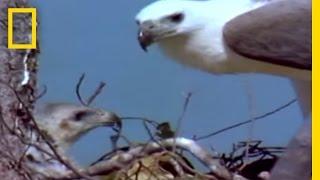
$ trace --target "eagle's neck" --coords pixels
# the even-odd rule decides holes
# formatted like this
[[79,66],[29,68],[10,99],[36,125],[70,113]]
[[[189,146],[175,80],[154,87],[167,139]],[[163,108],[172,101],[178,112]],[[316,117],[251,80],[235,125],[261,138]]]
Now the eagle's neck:
[[[28,166],[36,172],[46,177],[53,177],[64,176],[69,173],[69,169],[55,157],[51,157],[56,155],[54,153],[47,143],[40,138],[38,134],[35,134],[36,130],[32,129],[31,138],[31,140],[32,144],[36,144],[37,146],[38,147],[32,146],[27,150],[26,154],[28,165]],[[56,151],[59,155],[61,157],[65,160],[68,159],[66,153],[67,149],[61,148],[63,147],[58,146],[54,139],[47,139],[51,141],[52,145],[54,145]],[[49,136],[44,130],[42,133],[49,138]],[[71,162],[73,161],[69,161],[67,162]]]

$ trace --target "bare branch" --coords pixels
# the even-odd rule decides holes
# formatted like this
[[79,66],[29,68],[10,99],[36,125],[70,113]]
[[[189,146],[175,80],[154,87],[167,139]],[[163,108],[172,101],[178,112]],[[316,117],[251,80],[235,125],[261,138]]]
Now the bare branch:
[[149,119],[144,117],[122,117],[119,119],[124,120],[134,120],[145,121],[151,124],[156,128],[159,124],[160,123],[154,120]]
[[101,95],[101,93],[103,89],[106,85],[106,83],[104,82],[100,82],[99,86],[98,86],[92,95],[88,98],[87,103],[88,106],[92,104],[92,103],[96,98],[100,93]]
[[80,77],[77,84],[76,85],[76,94],[79,101],[83,106],[87,106],[86,102],[84,101],[81,95],[80,90],[82,84],[85,77],[85,73],[83,73]]
[[95,99],[96,99],[98,95],[100,95],[103,89],[106,85],[106,83],[104,82],[100,82],[100,83],[93,93],[88,99],[87,101],[84,101],[80,92],[81,84],[82,86],[85,77],[85,73],[83,73],[80,77],[76,85],[76,94],[79,101],[83,106],[90,106]]
[[36,101],[43,97],[47,92],[47,86],[45,85],[43,85],[43,90],[35,97],[35,101]]
[[[197,141],[203,140],[211,137],[229,130],[232,129],[236,128],[249,123],[252,122],[252,119],[250,119],[245,121],[229,126],[209,134],[197,137],[195,136],[193,139]],[[262,115],[258,116],[254,118],[254,121],[258,120],[263,119],[280,111],[288,107],[294,103],[297,102],[297,99],[293,99],[287,103],[273,110]]]
[[[179,132],[181,128],[182,122],[186,113],[190,100],[192,96],[192,93],[190,92],[188,92],[185,98],[185,100],[183,106],[182,112],[177,122],[177,126],[174,134],[175,139],[174,137],[174,141],[179,134]],[[175,152],[176,148],[177,147],[173,146],[173,152]]]
[[177,122],[177,126],[175,132],[175,136],[176,138],[179,134],[179,132],[181,128],[182,122],[184,118],[187,111],[188,106],[190,102],[191,98],[193,94],[190,92],[188,92],[185,98],[184,105],[183,103],[183,108],[180,116]]

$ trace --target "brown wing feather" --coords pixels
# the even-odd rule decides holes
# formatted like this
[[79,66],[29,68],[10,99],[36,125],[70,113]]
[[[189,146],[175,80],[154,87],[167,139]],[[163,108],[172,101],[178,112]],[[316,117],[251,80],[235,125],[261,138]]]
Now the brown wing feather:
[[239,16],[233,19],[226,24],[224,28],[224,38],[226,43],[231,49],[237,53],[250,58],[280,65],[288,66],[301,69],[311,70],[312,63],[311,56],[311,0],[284,0],[274,2]]

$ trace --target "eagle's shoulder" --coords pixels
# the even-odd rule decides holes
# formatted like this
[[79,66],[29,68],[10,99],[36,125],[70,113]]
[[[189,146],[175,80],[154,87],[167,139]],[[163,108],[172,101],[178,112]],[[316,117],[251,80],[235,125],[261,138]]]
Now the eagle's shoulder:
[[250,58],[280,65],[288,66],[301,69],[311,70],[312,61],[311,60],[311,0],[280,0],[268,4],[262,7],[236,17],[230,21],[224,26],[223,35],[227,46],[237,53]]

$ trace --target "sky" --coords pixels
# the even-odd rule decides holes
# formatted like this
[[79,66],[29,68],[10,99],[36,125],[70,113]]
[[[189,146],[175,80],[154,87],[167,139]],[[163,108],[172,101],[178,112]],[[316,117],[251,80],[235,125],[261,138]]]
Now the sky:
[[[133,18],[139,10],[152,1],[148,0],[120,0],[114,1],[92,0],[30,0],[31,4],[37,8],[39,21],[39,39],[41,53],[39,57],[40,64],[39,75],[39,88],[47,85],[47,92],[38,103],[61,102],[75,103],[79,104],[75,91],[75,86],[81,74],[86,72],[86,78],[81,90],[84,96],[89,96],[101,80],[107,83],[106,88],[92,106],[116,112],[121,117],[135,116],[144,117],[161,122],[169,121],[174,127],[182,112],[184,102],[187,94],[191,92],[192,96],[181,126],[180,135],[189,138],[206,134],[271,111],[295,98],[295,94],[288,79],[273,76],[252,74],[240,75],[214,75],[203,72],[179,65],[162,54],[156,46],[152,47],[147,54],[142,51],[137,41],[137,27]],[[286,145],[290,138],[295,133],[302,122],[302,118],[297,102],[291,106],[281,111],[255,123],[251,134],[248,125],[224,133],[199,142],[206,150],[212,148],[220,152],[231,152],[232,143],[247,140],[252,133],[251,139],[263,140],[265,145]],[[110,150],[110,131],[105,128],[99,128],[89,133],[73,146],[70,152],[74,159],[83,165],[87,165],[98,157]],[[141,123],[134,121],[125,121],[123,130],[128,138],[134,142],[144,142],[148,136]]]

